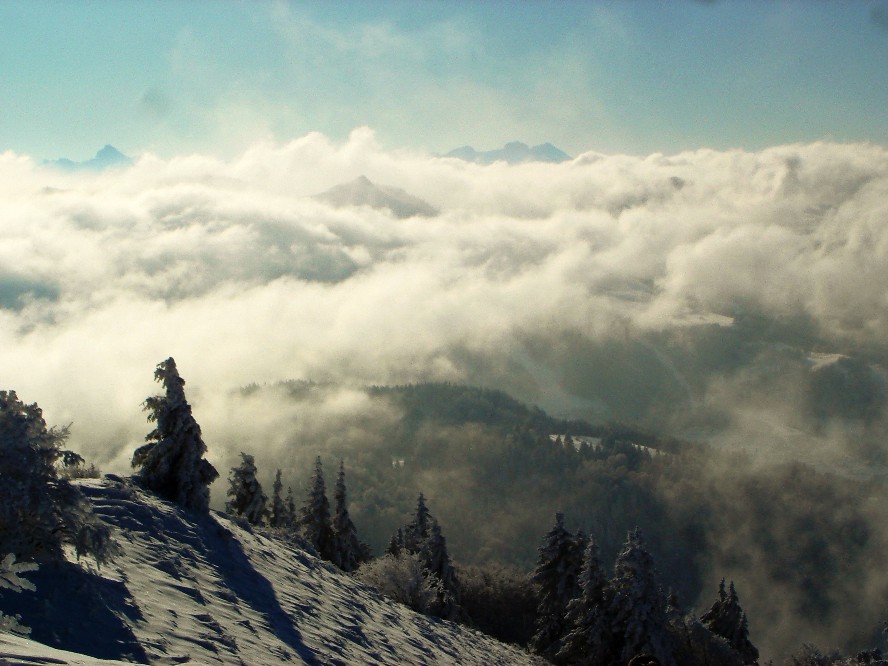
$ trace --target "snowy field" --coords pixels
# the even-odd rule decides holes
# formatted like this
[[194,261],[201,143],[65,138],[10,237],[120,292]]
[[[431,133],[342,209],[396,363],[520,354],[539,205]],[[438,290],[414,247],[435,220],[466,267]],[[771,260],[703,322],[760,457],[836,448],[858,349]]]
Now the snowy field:
[[89,664],[130,662],[160,664],[174,663],[259,665],[285,663],[328,664],[533,664],[533,657],[459,625],[419,615],[389,600],[303,551],[274,537],[247,529],[217,512],[201,519],[132,486],[116,476],[79,483],[99,516],[111,525],[122,552],[99,571],[89,562],[52,567],[47,565],[28,576],[38,590],[5,597],[8,612],[21,614],[23,624],[32,628],[31,640],[3,634],[0,643],[0,664]]

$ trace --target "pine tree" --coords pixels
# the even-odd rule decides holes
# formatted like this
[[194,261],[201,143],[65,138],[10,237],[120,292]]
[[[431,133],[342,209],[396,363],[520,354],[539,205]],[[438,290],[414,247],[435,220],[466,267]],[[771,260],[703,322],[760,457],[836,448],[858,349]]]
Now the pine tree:
[[639,654],[649,654],[655,656],[663,666],[674,664],[672,639],[666,615],[666,602],[658,583],[653,559],[644,546],[641,530],[636,528],[629,533],[626,544],[616,560],[612,581],[613,597],[609,611],[612,621],[612,630],[621,643],[620,659],[624,664]]
[[414,553],[418,553],[422,547],[422,543],[429,537],[432,518],[430,513],[426,505],[423,493],[420,493],[417,500],[417,507],[413,519],[405,526],[403,534],[404,540],[404,548],[409,552]]
[[285,502],[286,507],[285,522],[285,528],[292,529],[296,527],[297,519],[297,511],[293,495],[292,488],[288,486],[287,494]]
[[452,565],[441,528],[428,509],[424,495],[420,493],[417,500],[417,506],[413,517],[393,535],[386,549],[386,554],[396,557],[415,556],[423,563],[424,570],[436,591],[436,600],[427,610],[428,614],[452,620],[459,620],[463,615],[460,605],[460,589],[455,570]]
[[759,654],[758,650],[749,639],[747,618],[739,603],[739,598],[732,580],[730,584],[728,592],[725,591],[725,582],[723,578],[719,586],[718,598],[711,608],[701,618],[701,622],[713,633],[725,639],[728,643],[741,657],[744,664],[756,664]]
[[397,557],[404,551],[404,531],[402,527],[399,527],[396,532],[391,538],[389,543],[384,553]]
[[363,562],[369,559],[368,547],[358,539],[356,528],[350,517],[347,506],[347,493],[345,481],[344,461],[340,461],[340,465],[334,493],[334,506],[333,529],[334,536],[333,563],[346,572],[354,571]]
[[[14,554],[9,553],[0,562],[0,588],[18,592],[25,590],[35,591],[36,587],[28,580],[21,578],[21,574],[37,570],[38,566],[34,563],[16,563]],[[5,615],[0,611],[0,632],[14,633],[25,636],[29,635],[31,630],[27,627],[20,624],[21,615]]]
[[440,583],[437,599],[432,609],[432,614],[447,620],[458,620],[462,615],[460,604],[460,589],[455,570],[451,563],[446,544],[446,540],[442,533],[439,523],[433,518],[429,536],[423,543],[420,551],[420,555],[428,575],[436,578]]
[[281,468],[276,470],[275,480],[273,484],[273,490],[271,511],[269,521],[269,525],[274,528],[286,528],[291,526],[290,516],[288,514],[288,508],[286,503],[282,496],[282,491],[283,487],[281,479]]
[[575,539],[563,526],[563,513],[558,512],[554,526],[544,538],[544,542],[539,551],[538,563],[531,580],[539,586],[539,601],[537,611],[536,632],[531,641],[532,647],[541,654],[550,656],[559,653],[561,639],[567,632],[565,615],[568,604],[578,593],[578,571],[575,555]]
[[563,638],[561,648],[557,655],[557,661],[574,664],[607,664],[615,660],[618,656],[613,649],[614,642],[610,630],[609,618],[606,613],[612,597],[611,590],[599,558],[599,550],[597,544],[591,538],[587,544],[579,580],[580,595],[569,602],[566,610],[567,635]]
[[157,425],[146,437],[147,443],[136,450],[132,460],[132,466],[140,469],[138,477],[146,489],[156,492],[160,496],[195,511],[205,513],[209,512],[209,485],[219,476],[217,470],[202,457],[208,450],[202,439],[200,426],[194,418],[184,393],[184,381],[179,375],[173,357],[157,365],[154,375],[156,381],[163,383],[165,394],[146,398],[144,410],[148,412],[148,420]]
[[256,476],[257,470],[255,463],[254,456],[241,452],[242,462],[238,467],[232,468],[229,476],[230,486],[226,496],[233,498],[226,503],[226,511],[239,516],[243,516],[251,525],[261,525],[266,515],[267,497],[264,493]]
[[319,455],[316,459],[315,467],[306,503],[303,508],[300,523],[304,538],[313,545],[320,557],[328,561],[332,561],[334,553],[334,542],[329,503],[326,493],[321,460]]
[[0,391],[0,506],[0,553],[11,554],[21,561],[37,561],[64,560],[64,545],[73,545],[78,556],[88,554],[103,562],[113,553],[114,548],[110,538],[110,530],[94,516],[86,499],[77,487],[58,475],[56,462],[75,455],[60,449],[68,435],[68,428],[47,428],[41,409],[35,404],[27,405],[21,402],[14,391]]

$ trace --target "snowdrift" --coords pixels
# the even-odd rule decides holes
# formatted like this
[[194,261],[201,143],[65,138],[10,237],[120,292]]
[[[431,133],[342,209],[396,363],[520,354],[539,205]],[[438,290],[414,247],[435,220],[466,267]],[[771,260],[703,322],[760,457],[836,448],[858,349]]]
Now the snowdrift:
[[121,552],[99,571],[89,562],[44,565],[29,576],[37,591],[4,596],[4,612],[21,614],[23,624],[32,628],[31,641],[0,634],[0,663],[99,664],[111,660],[158,664],[190,663],[256,665],[285,663],[326,664],[535,664],[533,657],[459,625],[422,616],[390,601],[294,545],[240,524],[220,512],[200,517],[160,500],[116,476],[102,479],[78,482],[99,516],[112,527]]

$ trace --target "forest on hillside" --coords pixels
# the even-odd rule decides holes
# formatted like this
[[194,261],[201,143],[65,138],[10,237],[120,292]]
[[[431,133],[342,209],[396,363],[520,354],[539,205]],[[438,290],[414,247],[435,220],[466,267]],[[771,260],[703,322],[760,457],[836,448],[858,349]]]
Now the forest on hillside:
[[[886,538],[883,511],[888,495],[880,478],[852,479],[798,463],[760,463],[740,452],[722,452],[702,444],[665,438],[636,427],[559,419],[517,401],[500,391],[444,383],[362,388],[363,409],[320,428],[295,424],[312,409],[321,410],[344,390],[332,384],[295,381],[243,390],[246,411],[263,402],[297,405],[293,430],[311,434],[292,439],[286,449],[289,460],[282,465],[267,453],[266,478],[276,463],[289,471],[294,489],[306,483],[315,455],[331,465],[343,458],[348,466],[352,517],[375,554],[382,551],[423,492],[445,530],[451,554],[459,567],[501,565],[526,574],[536,565],[541,536],[557,512],[563,512],[568,527],[594,537],[603,562],[614,562],[632,528],[642,529],[665,586],[672,588],[685,607],[705,607],[720,578],[734,579],[743,591],[752,634],[769,654],[787,654],[806,641],[851,651],[876,644],[888,609],[885,602]],[[260,447],[255,451],[261,469],[263,455]]]

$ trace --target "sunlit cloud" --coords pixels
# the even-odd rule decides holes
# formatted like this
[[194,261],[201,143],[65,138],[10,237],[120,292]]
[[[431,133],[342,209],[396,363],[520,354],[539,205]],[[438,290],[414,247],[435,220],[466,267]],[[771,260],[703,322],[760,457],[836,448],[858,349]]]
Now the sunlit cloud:
[[[651,420],[658,403],[679,395],[690,412],[742,391],[743,376],[700,351],[693,367],[686,367],[702,337],[729,340],[745,315],[808,321],[819,349],[800,339],[798,353],[884,348],[888,275],[888,152],[876,146],[820,143],[777,147],[756,153],[703,151],[641,157],[587,153],[563,164],[479,165],[414,152],[384,150],[364,127],[340,143],[314,133],[285,144],[261,141],[232,161],[195,155],[163,160],[147,153],[128,169],[92,174],[63,174],[11,153],[0,155],[0,359],[6,385],[45,407],[51,422],[74,421],[73,442],[101,461],[124,460],[145,429],[139,403],[154,390],[150,377],[155,363],[173,354],[198,403],[254,381],[312,378],[358,385],[434,379],[488,383],[560,411],[580,407],[584,416]],[[438,216],[400,219],[382,209],[328,205],[312,196],[361,175],[419,198],[441,211]],[[623,354],[627,365],[615,369],[605,362]]]

